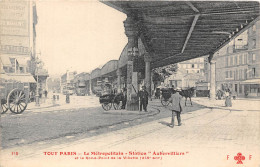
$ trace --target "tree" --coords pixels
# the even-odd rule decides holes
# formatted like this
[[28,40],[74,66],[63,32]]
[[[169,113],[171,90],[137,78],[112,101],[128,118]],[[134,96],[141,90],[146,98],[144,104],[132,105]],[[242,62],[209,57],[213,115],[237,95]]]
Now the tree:
[[161,82],[164,82],[165,78],[168,77],[173,74],[177,72],[178,68],[178,65],[176,64],[170,64],[172,65],[163,66],[165,67],[160,67],[153,69],[153,77],[152,79],[154,83],[154,87],[158,87],[156,86],[160,85]]
[[159,74],[160,76],[161,77],[156,76],[159,78],[160,78],[161,82],[163,82],[166,77],[168,77],[173,74],[177,72],[178,68],[178,65],[176,64],[170,64],[172,65],[163,66],[165,67],[160,67],[153,69],[154,74],[157,73],[156,75]]

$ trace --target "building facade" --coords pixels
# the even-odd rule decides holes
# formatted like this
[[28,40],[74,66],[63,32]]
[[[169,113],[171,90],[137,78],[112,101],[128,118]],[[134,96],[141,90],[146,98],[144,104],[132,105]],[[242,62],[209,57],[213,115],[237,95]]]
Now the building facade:
[[204,57],[201,57],[185,61],[178,63],[178,68],[177,73],[176,73],[165,79],[164,85],[165,84],[168,86],[179,87],[181,88],[196,87],[196,83],[204,81],[206,81],[205,69],[207,57],[203,56]]
[[260,40],[259,42],[260,34],[260,21],[258,21],[253,24],[245,31],[227,45],[220,50],[214,55],[214,59],[216,59],[216,79],[217,89],[224,90],[228,88],[232,91],[237,95],[241,97],[255,97],[260,96],[260,86],[259,88],[260,80],[260,48]]
[[25,92],[35,91],[36,87],[36,79],[33,77],[35,73],[36,67],[35,57],[36,53],[35,51],[36,45],[36,32],[35,27],[37,23],[37,19],[36,6],[33,1],[16,1],[4,0],[0,2],[0,54],[1,82],[6,83],[18,83],[24,85]]

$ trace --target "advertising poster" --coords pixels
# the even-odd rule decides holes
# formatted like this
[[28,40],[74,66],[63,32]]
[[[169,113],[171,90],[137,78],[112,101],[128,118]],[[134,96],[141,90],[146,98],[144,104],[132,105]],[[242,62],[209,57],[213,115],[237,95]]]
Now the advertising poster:
[[188,1],[80,0],[0,0],[0,98],[1,106],[0,129],[0,167],[134,167],[260,167],[260,15],[260,1]]

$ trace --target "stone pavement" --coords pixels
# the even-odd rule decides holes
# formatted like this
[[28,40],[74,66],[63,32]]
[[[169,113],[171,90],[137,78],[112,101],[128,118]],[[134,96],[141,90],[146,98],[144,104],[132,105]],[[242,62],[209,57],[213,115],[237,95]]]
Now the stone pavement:
[[[80,140],[70,143],[62,144],[50,147],[46,147],[37,145],[33,145],[3,150],[2,155],[2,166],[27,166],[101,166],[110,167],[123,166],[125,167],[130,166],[166,166],[189,167],[199,166],[202,167],[231,167],[236,166],[255,167],[259,167],[260,163],[260,112],[255,109],[255,105],[259,105],[259,101],[249,102],[251,105],[247,105],[249,101],[242,101],[234,102],[240,104],[229,109],[219,106],[215,103],[215,107],[209,106],[195,111],[182,114],[183,125],[172,128],[167,126],[170,122],[170,118],[166,118],[146,123],[136,126]],[[96,154],[106,154],[112,151],[121,152],[124,156],[98,155],[91,155],[91,152],[99,152]],[[237,164],[235,157],[240,152],[244,156],[243,165]],[[193,101],[198,101],[202,104],[209,105],[209,100],[197,98]],[[45,155],[45,152],[57,152],[57,155]],[[64,155],[64,152],[75,152],[77,155]],[[10,156],[13,151],[19,152],[19,156]],[[247,110],[243,110],[239,107],[246,105]],[[111,159],[89,159],[97,157]],[[162,111],[167,109],[160,108]]]
[[46,98],[48,99],[42,98],[41,101],[40,106],[36,106],[34,102],[29,103],[27,107],[26,111],[39,112],[51,111],[58,110],[70,110],[82,108],[86,108],[100,106],[98,99],[98,97],[94,96],[75,96],[77,95],[70,96],[70,103],[66,103],[66,96],[61,94],[59,94],[59,100],[55,100],[55,103],[53,103],[53,101],[51,97]]
[[258,98],[242,98],[244,99],[239,98],[235,100],[232,99],[232,107],[225,107],[225,101],[223,100],[215,100],[213,101],[208,98],[202,98],[196,97],[198,98],[194,98],[191,100],[195,102],[198,104],[206,106],[212,108],[212,107],[216,109],[218,108],[218,109],[243,111],[260,111],[260,99]]

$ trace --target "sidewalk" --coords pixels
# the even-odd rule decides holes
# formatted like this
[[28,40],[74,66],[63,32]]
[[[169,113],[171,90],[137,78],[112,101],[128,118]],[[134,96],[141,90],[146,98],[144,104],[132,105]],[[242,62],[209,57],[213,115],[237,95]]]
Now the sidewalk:
[[208,98],[202,97],[195,97],[197,98],[192,98],[192,101],[210,108],[216,108],[229,110],[246,111],[260,111],[260,99],[252,99],[246,98],[233,100],[232,98],[232,107],[225,107],[225,100],[215,100],[213,101]]
[[[52,98],[53,97],[48,97],[45,101],[44,97],[40,102],[40,106],[36,106],[34,102],[29,103],[27,107],[26,111],[39,112],[51,111],[58,110],[70,110],[84,108],[88,108],[93,107],[100,106],[99,101],[96,99],[99,97],[93,96],[74,96],[76,95],[70,96],[70,103],[66,103],[66,96],[61,94],[59,94],[59,100],[56,99],[54,104]],[[85,101],[86,97],[88,101]]]
[[[119,130],[69,143],[47,147],[38,143],[18,148],[3,150],[2,154],[3,166],[21,167],[24,166],[28,167],[41,166],[93,166],[116,167],[138,166],[142,167],[149,166],[165,166],[188,167],[200,166],[201,167],[232,167],[238,166],[233,158],[240,152],[245,157],[244,166],[249,167],[258,167],[260,163],[260,112],[252,110],[255,106],[248,106],[246,111],[237,111],[235,104],[233,110],[229,110],[218,108],[218,106],[211,108],[206,108],[184,114],[182,114],[183,126],[176,126],[172,129],[166,125],[170,122],[170,118],[166,118]],[[113,152],[122,152],[123,156],[115,155],[91,155],[91,151],[100,154],[107,154]],[[209,102],[204,99],[197,98],[192,101],[198,101],[207,105]],[[14,151],[19,152],[19,156],[15,157],[10,154]],[[45,155],[45,152],[57,152],[57,155]],[[76,155],[64,155],[64,152],[70,152],[70,154],[76,153]],[[91,159],[97,157],[102,159]]]

